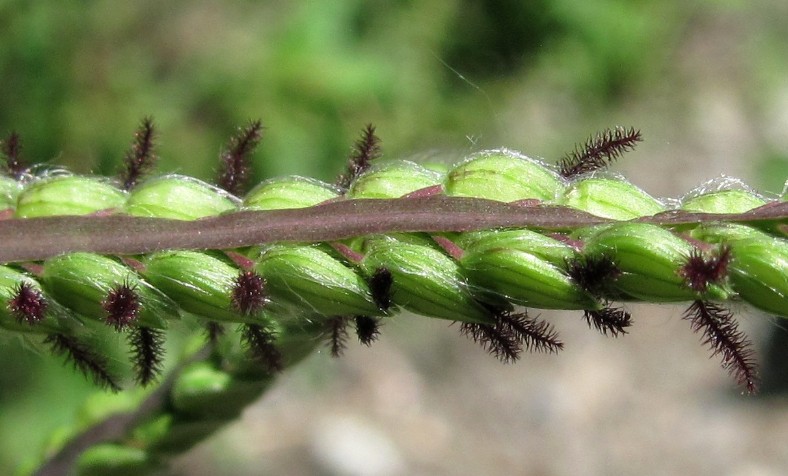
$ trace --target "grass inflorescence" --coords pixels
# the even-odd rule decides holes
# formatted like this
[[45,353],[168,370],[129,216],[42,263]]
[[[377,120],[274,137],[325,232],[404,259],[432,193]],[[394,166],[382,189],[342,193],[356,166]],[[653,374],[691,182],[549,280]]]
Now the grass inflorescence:
[[[669,207],[625,180],[592,174],[629,151],[643,138],[637,129],[615,128],[592,137],[553,166],[506,149],[480,152],[443,173],[409,162],[391,162],[376,167],[382,146],[374,126],[365,126],[348,159],[347,168],[332,184],[292,177],[267,182],[248,191],[252,156],[262,137],[262,123],[254,120],[238,130],[221,154],[215,186],[186,176],[150,177],[156,161],[154,123],[150,117],[142,121],[124,161],[117,185],[78,176],[28,177],[17,185],[3,221],[24,224],[36,219],[64,220],[63,210],[97,223],[109,215],[194,222],[193,232],[181,234],[173,222],[169,239],[213,233],[229,245],[191,251],[160,243],[160,249],[109,260],[92,252],[56,257],[58,266],[49,266],[50,258],[13,260],[3,266],[5,292],[0,324],[9,331],[42,335],[45,342],[104,387],[114,390],[121,388],[100,352],[79,334],[127,333],[131,377],[141,386],[155,382],[162,373],[165,331],[183,312],[197,318],[217,352],[234,338],[265,373],[279,372],[294,359],[289,356],[326,341],[331,355],[338,356],[346,349],[351,324],[361,345],[375,342],[385,321],[401,310],[460,323],[459,330],[503,362],[514,362],[525,351],[557,353],[565,345],[548,321],[530,316],[526,308],[575,310],[600,333],[616,337],[629,333],[634,319],[620,302],[691,302],[685,316],[749,393],[757,391],[757,372],[749,340],[737,328],[725,302],[742,300],[769,312],[786,308],[788,284],[781,285],[788,246],[779,226],[759,228],[713,220],[675,228],[652,217]],[[374,226],[375,216],[361,213],[368,197],[389,201],[391,212],[381,207],[380,221],[396,216],[404,227],[413,218],[435,224],[462,207],[480,207],[466,221],[482,220],[505,201],[510,212],[553,213],[553,229],[526,228],[490,229],[481,226],[411,227],[407,233],[378,232],[317,240],[237,242],[231,228],[219,230],[210,219],[241,213],[273,213],[283,221],[294,215],[317,231],[355,229],[362,218]],[[15,181],[31,169],[20,160],[20,137],[13,133],[2,145],[7,179]],[[751,195],[747,203],[761,203],[773,214],[776,203]],[[101,320],[108,325],[81,329],[82,318]],[[649,223],[625,222],[629,217],[651,217]],[[81,262],[83,272],[68,271]]]

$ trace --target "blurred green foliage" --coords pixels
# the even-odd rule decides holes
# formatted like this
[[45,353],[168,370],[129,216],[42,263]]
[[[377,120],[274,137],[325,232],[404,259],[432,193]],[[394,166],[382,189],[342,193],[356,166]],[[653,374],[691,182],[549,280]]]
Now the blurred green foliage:
[[415,146],[458,143],[457,131],[486,129],[495,104],[487,104],[475,85],[489,95],[498,93],[499,84],[539,67],[575,97],[595,107],[620,97],[648,71],[658,67],[665,57],[660,53],[681,28],[690,12],[673,4],[590,2],[448,1],[400,2],[347,0],[334,2],[158,2],[148,0],[121,5],[109,1],[60,3],[8,1],[1,6],[0,67],[4,93],[0,98],[0,126],[21,131],[29,160],[56,162],[82,172],[113,173],[139,119],[153,114],[161,132],[162,169],[198,175],[210,174],[219,149],[233,129],[250,118],[262,118],[268,129],[257,163],[258,177],[287,173],[314,174],[328,178],[339,168],[356,133],[368,121],[378,125],[391,155]]
[[[765,9],[746,9],[735,2],[692,2],[519,0],[370,0],[233,2],[140,0],[136,2],[0,0],[0,135],[16,129],[22,135],[26,160],[59,164],[81,173],[114,174],[141,117],[152,114],[160,132],[160,170],[211,178],[219,152],[232,132],[249,119],[261,118],[267,128],[254,165],[255,179],[293,172],[329,180],[342,168],[352,142],[366,122],[376,124],[387,156],[395,157],[435,147],[451,150],[495,146],[527,127],[536,132],[557,122],[567,130],[551,133],[564,138],[560,146],[546,140],[545,152],[560,154],[583,136],[639,107],[660,102],[648,95],[655,90],[683,102],[682,46],[714,21],[748,21],[757,25],[763,40],[740,44],[736,59],[746,58],[759,92],[741,85],[749,110],[767,111],[771,95],[785,90],[787,28],[768,14],[780,2],[768,2]],[[5,338],[0,355],[0,427],[14,438],[0,438],[0,473],[5,474],[40,447],[54,427],[68,422],[75,405],[90,391],[89,384],[63,370],[59,362],[19,341]],[[755,136],[767,143],[758,151],[769,164],[763,182],[777,192],[788,170],[784,142],[766,133]],[[530,98],[553,98],[544,104],[560,104],[566,111],[549,110],[543,125],[517,109],[525,90]],[[520,147],[530,138],[522,137],[511,147]],[[524,124],[501,124],[513,118]]]

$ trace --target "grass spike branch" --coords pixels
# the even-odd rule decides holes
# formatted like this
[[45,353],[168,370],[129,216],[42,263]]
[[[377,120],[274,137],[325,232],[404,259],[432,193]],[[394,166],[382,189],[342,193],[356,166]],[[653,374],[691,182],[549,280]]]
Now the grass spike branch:
[[[241,197],[249,170],[248,159],[263,130],[258,120],[240,131],[224,152],[218,188],[190,177],[169,176],[134,186],[151,161],[134,159],[152,154],[153,125],[145,120],[127,157],[131,185],[119,191],[101,180],[76,176],[35,179],[20,185],[19,197],[0,218],[0,323],[7,332],[43,334],[48,344],[101,386],[118,392],[120,378],[110,374],[103,354],[89,342],[127,332],[133,378],[139,385],[153,385],[163,372],[163,335],[184,310],[208,333],[206,351],[159,383],[160,400],[149,400],[151,414],[173,425],[130,445],[131,433],[145,423],[135,422],[84,440],[81,464],[100,474],[132,453],[145,456],[146,465],[187,449],[233,418],[269,386],[275,374],[292,366],[327,341],[337,356],[348,342],[347,326],[353,324],[360,343],[368,346],[379,334],[381,324],[405,309],[428,318],[460,321],[460,331],[504,362],[515,362],[525,350],[555,353],[565,346],[547,321],[531,317],[523,308],[575,310],[604,334],[627,334],[632,318],[614,302],[692,302],[685,316],[748,392],[757,391],[757,373],[749,343],[721,303],[736,300],[784,317],[788,308],[788,202],[749,196],[743,209],[734,194],[697,197],[672,209],[625,180],[583,174],[606,165],[640,141],[640,131],[619,129],[604,132],[559,164],[562,175],[542,163],[505,148],[476,154],[441,173],[407,162],[368,167],[380,154],[379,139],[369,125],[356,145],[346,173],[333,185],[296,177],[270,181]],[[198,435],[183,431],[182,424],[211,421],[215,428]],[[111,325],[79,326],[77,317]]]

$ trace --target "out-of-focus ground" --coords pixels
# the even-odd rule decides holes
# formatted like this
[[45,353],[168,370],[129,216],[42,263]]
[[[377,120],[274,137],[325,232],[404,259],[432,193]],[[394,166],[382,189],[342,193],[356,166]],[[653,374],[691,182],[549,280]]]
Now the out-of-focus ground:
[[[383,340],[370,349],[354,348],[338,361],[319,354],[283,380],[267,397],[248,410],[241,422],[178,462],[178,474],[223,474],[231,466],[236,474],[469,474],[600,475],[617,474],[780,475],[788,465],[784,439],[788,432],[788,405],[781,399],[765,400],[743,397],[690,331],[678,307],[632,306],[637,322],[631,334],[615,340],[592,333],[579,316],[560,312],[542,314],[556,324],[567,346],[560,355],[527,355],[516,365],[502,365],[441,324],[416,317],[400,317],[388,326]],[[761,337],[763,317],[750,314],[742,317],[743,324],[754,338]]]
[[[485,63],[485,53],[496,54],[488,44],[441,47],[466,34],[465,27],[496,29],[482,22],[485,2],[425,2],[338,24],[345,10],[367,10],[347,0],[323,11],[308,2],[237,9],[207,2],[170,9],[145,1],[147,13],[129,6],[117,12],[101,1],[88,23],[99,39],[74,35],[75,63],[36,70],[35,61],[22,55],[1,69],[8,94],[28,94],[27,105],[54,100],[51,117],[36,115],[1,98],[0,128],[27,131],[32,151],[79,169],[107,172],[120,157],[140,116],[152,113],[162,126],[163,170],[210,175],[212,160],[231,127],[250,117],[261,117],[268,127],[256,174],[297,173],[328,178],[340,168],[351,140],[367,120],[377,124],[388,158],[405,157],[435,148],[441,155],[458,157],[484,147],[508,146],[552,161],[600,128],[619,124],[641,128],[645,141],[613,167],[654,196],[677,198],[703,182],[723,174],[737,177],[766,192],[781,193],[788,172],[788,9],[782,2],[673,4],[667,8],[636,1],[629,8],[612,2],[540,2],[513,32],[540,35],[512,56]],[[351,475],[450,474],[607,475],[612,474],[779,475],[788,473],[788,401],[783,397],[745,397],[682,318],[682,306],[630,305],[636,323],[628,335],[613,339],[591,331],[578,313],[545,311],[540,315],[555,324],[567,348],[558,355],[527,354],[515,365],[502,365],[445,322],[404,315],[391,318],[371,349],[352,344],[340,360],[320,352],[281,377],[277,385],[236,423],[176,461],[171,471],[183,475]],[[5,439],[22,419],[13,413],[43,408],[60,369],[33,383],[24,371],[11,368],[3,385],[8,396],[23,381],[34,397],[0,398]],[[748,308],[739,308],[739,321],[762,353],[772,328],[788,324]],[[79,79],[64,90],[44,85],[30,93],[18,75],[53,75],[66,67],[76,71]],[[11,32],[48,16],[43,12],[18,12]],[[35,367],[39,361],[16,348],[2,360]],[[350,27],[361,30],[359,46],[347,47]],[[96,125],[87,110],[113,126]],[[6,448],[3,467],[14,466]],[[54,135],[54,145],[35,146]],[[78,21],[74,11],[61,22]],[[475,42],[486,35],[466,33]],[[386,9],[379,1],[366,9]]]

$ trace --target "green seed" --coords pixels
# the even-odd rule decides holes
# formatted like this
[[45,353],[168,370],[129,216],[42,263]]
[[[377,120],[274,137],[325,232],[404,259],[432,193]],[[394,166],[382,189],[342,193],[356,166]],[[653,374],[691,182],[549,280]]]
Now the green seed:
[[488,311],[475,300],[468,287],[466,278],[457,264],[445,255],[431,247],[408,243],[389,238],[373,239],[368,245],[367,252],[361,264],[366,274],[371,275],[378,269],[387,268],[393,277],[391,299],[394,304],[424,316],[469,322],[488,323],[492,320]]
[[240,271],[223,260],[208,254],[194,251],[166,251],[152,254],[145,259],[142,274],[146,279],[179,305],[185,311],[217,321],[260,323],[261,315],[243,316],[233,308],[232,292]]
[[85,215],[101,211],[122,207],[127,197],[126,193],[120,190],[101,178],[74,176],[58,176],[38,181],[28,186],[18,196],[15,217],[20,218],[26,218],[63,215]]
[[755,208],[759,207],[767,203],[763,198],[752,192],[736,189],[730,189],[703,194],[686,200],[681,205],[681,210],[706,213],[743,213]]
[[[465,251],[460,262],[475,284],[496,294],[505,296],[522,304],[548,308],[564,307],[563,303],[570,308],[592,309],[597,306],[591,297],[577,288],[564,271],[568,262],[576,257],[576,251],[565,243],[554,238],[526,229],[469,232],[462,234],[456,242]],[[493,265],[497,260],[501,266]],[[518,278],[518,272],[524,274]]]
[[[658,226],[649,224],[623,223],[606,227],[589,237],[583,252],[588,257],[608,256],[612,258],[621,271],[621,274],[612,285],[628,296],[647,301],[664,302],[693,300],[700,297],[686,285],[679,271],[693,251],[693,246],[673,233]],[[709,293],[721,293],[717,287],[711,285]],[[726,296],[723,292],[719,297],[724,299]]]
[[527,252],[560,267],[565,265],[567,261],[575,257],[575,251],[565,243],[546,235],[525,229],[478,231],[461,234],[456,244],[467,252],[483,253],[488,250],[503,249],[512,249]]
[[732,223],[725,223],[723,224],[713,223],[711,224],[704,224],[691,229],[690,234],[693,238],[704,242],[718,244],[749,238],[761,238],[770,236],[760,231],[749,226]]
[[432,186],[440,185],[443,179],[443,174],[430,170],[412,162],[406,161],[386,163],[381,166],[375,167],[357,178],[351,186],[347,196],[351,198],[373,199],[398,198],[418,190]]
[[288,304],[296,308],[328,316],[337,315],[381,315],[380,311],[375,304],[367,283],[351,269],[317,246],[275,245],[263,249],[257,259],[255,270],[265,278],[267,283],[267,290],[273,301]]
[[530,199],[553,202],[557,199],[564,185],[560,176],[539,162],[512,151],[502,149],[483,152],[469,159],[452,170],[447,177],[444,187],[446,195],[482,198],[506,202]]
[[788,318],[788,244],[785,240],[768,236],[752,237],[737,240],[730,243],[732,250],[732,258],[729,268],[729,276],[733,289],[746,301],[761,310]]
[[60,303],[78,313],[91,319],[103,321],[106,317],[107,313],[102,304],[111,291],[122,285],[128,286],[138,296],[140,308],[136,324],[147,327],[162,329],[167,327],[167,320],[178,317],[177,305],[137,275],[133,270],[111,258],[91,253],[71,253],[46,260],[41,277],[43,286]]
[[666,210],[664,205],[641,189],[623,180],[599,177],[590,177],[572,183],[565,191],[561,201],[562,205],[582,210],[597,216],[618,220],[627,220],[644,216],[650,216]]
[[489,247],[478,251],[472,249],[466,251],[460,262],[473,283],[486,289],[502,295],[514,303],[542,309],[597,309],[600,305],[591,295],[580,289],[563,270],[534,254],[517,249]]
[[244,200],[244,209],[255,210],[272,210],[301,208],[313,206],[338,197],[339,193],[335,187],[320,181],[296,176],[291,176],[264,181],[247,194]]
[[134,189],[129,198],[124,209],[125,213],[135,216],[163,218],[182,220],[194,220],[200,218],[217,215],[238,209],[239,199],[216,187],[191,177],[176,175],[169,175],[147,181]]

